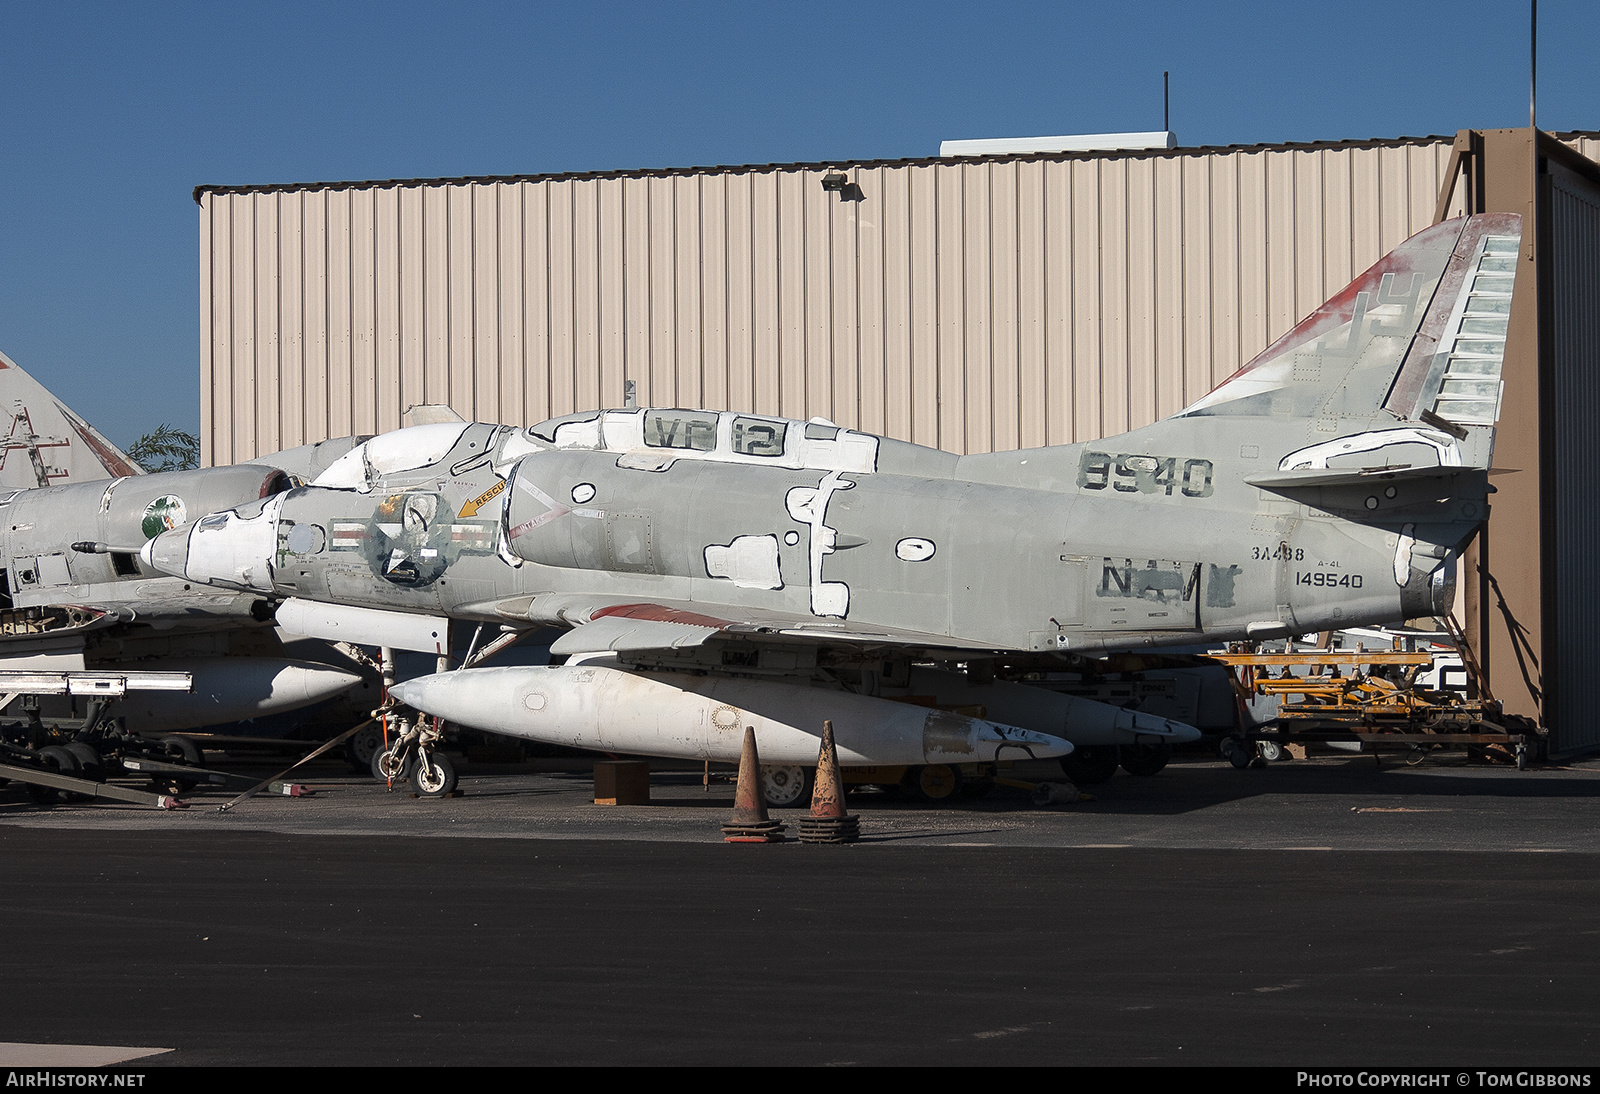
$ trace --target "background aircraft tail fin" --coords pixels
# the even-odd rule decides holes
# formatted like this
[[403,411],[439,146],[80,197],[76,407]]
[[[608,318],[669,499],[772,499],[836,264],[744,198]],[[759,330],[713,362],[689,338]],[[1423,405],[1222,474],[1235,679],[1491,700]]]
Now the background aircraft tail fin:
[[88,481],[143,473],[136,463],[8,357],[0,353],[0,487],[14,489]]

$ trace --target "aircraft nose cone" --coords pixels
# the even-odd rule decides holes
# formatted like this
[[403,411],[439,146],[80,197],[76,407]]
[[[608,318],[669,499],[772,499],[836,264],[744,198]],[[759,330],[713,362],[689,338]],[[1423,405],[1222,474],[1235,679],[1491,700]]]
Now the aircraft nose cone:
[[509,695],[503,689],[485,685],[485,678],[473,674],[506,670],[482,669],[423,676],[395,684],[387,690],[389,697],[426,714],[461,725],[504,732],[508,719],[514,719],[516,710]]
[[185,571],[188,557],[188,540],[190,528],[184,527],[164,532],[146,542],[139,556],[145,566],[178,578],[187,576]]
[[420,679],[396,683],[388,688],[389,697],[401,703],[427,713],[431,713],[419,704],[423,699],[425,689],[421,685],[421,678]]
[[472,724],[475,715],[481,715],[480,707],[495,703],[495,698],[485,694],[480,682],[476,687],[474,678],[460,679],[455,672],[423,676],[397,683],[387,690],[391,698],[422,712],[451,721]]

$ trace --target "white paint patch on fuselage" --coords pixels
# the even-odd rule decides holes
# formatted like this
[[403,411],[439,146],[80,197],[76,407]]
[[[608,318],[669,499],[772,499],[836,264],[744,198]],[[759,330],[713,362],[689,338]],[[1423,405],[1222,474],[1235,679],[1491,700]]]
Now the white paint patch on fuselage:
[[[1434,429],[1404,428],[1367,432],[1340,438],[1298,450],[1281,458],[1279,470],[1328,469],[1330,459],[1381,452],[1385,448],[1399,449],[1405,446],[1425,447],[1434,450],[1438,467],[1461,467],[1461,452],[1459,444],[1447,434]],[[1415,466],[1414,461],[1405,466]]]
[[823,477],[817,488],[801,487],[790,488],[785,497],[786,508],[792,519],[810,527],[809,555],[810,603],[812,614],[824,617],[844,618],[848,613],[849,587],[844,582],[823,582],[822,575],[824,557],[836,550],[837,532],[825,523],[827,507],[833,492],[853,488],[854,481],[843,480],[838,470]]
[[1394,557],[1393,574],[1396,585],[1403,588],[1409,583],[1412,567],[1412,553],[1415,543],[1415,524],[1408,523],[1403,526],[1402,533],[1398,540]]
[[936,552],[936,545],[930,540],[918,537],[908,537],[899,541],[896,546],[896,556],[903,561],[910,562],[919,562],[926,561],[932,558]]
[[704,550],[705,566],[709,577],[730,579],[737,587],[775,590],[783,587],[779,564],[778,545],[776,534],[738,536],[728,545],[707,545]]
[[244,519],[232,511],[207,517],[196,523],[189,534],[188,555],[185,565],[185,576],[198,581],[216,580],[268,592],[273,591],[271,561],[277,549],[277,522],[285,495],[280,494],[268,501],[260,513]]

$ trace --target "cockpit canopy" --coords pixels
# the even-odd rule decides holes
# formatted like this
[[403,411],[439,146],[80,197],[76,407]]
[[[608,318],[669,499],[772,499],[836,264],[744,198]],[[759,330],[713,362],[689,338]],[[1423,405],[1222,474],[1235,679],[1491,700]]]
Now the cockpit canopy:
[[547,421],[529,429],[528,434],[560,449],[584,449],[619,453],[618,466],[643,470],[662,470],[680,458],[717,462],[866,473],[876,470],[879,438],[845,429],[819,418],[807,422],[733,412],[678,409],[623,409],[570,415]]
[[315,486],[348,489],[367,487],[374,478],[424,468],[442,460],[460,440],[471,423],[451,422],[412,426],[373,437],[346,453],[325,469],[313,482]]

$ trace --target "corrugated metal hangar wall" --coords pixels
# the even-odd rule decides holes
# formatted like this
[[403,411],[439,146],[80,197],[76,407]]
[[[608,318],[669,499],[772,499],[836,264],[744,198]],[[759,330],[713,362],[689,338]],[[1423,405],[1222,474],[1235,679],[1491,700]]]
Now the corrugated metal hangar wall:
[[[799,418],[812,416],[961,453],[1085,440],[1144,425],[1193,401],[1400,241],[1431,222],[1453,138],[1177,150],[694,169],[581,175],[200,188],[202,458],[218,465],[333,436],[395,429],[408,406],[444,402],[469,419],[521,424],[584,408],[622,404],[624,380],[636,380],[639,404],[739,409]],[[1568,143],[1594,155],[1600,134],[1567,134]],[[822,188],[831,173],[848,176],[843,191]]]

